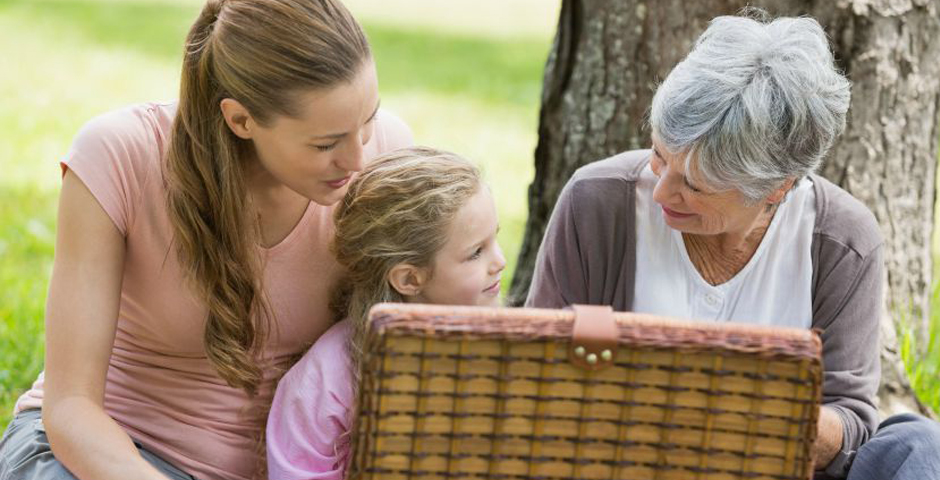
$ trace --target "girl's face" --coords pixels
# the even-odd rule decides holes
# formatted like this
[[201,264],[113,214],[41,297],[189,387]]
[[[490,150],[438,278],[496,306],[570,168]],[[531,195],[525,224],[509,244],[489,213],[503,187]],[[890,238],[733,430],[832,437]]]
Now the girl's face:
[[268,183],[285,186],[291,190],[321,205],[331,205],[343,198],[352,176],[364,167],[363,147],[371,140],[374,129],[374,121],[379,105],[376,71],[372,59],[366,61],[352,81],[324,90],[314,90],[299,95],[299,107],[302,114],[297,118],[277,116],[266,127],[256,123],[251,124],[251,138],[261,167],[270,178]]
[[414,301],[424,303],[456,305],[500,306],[500,276],[507,263],[497,242],[498,220],[493,198],[488,188],[482,187],[457,213],[450,227],[445,245],[435,256],[431,274]]

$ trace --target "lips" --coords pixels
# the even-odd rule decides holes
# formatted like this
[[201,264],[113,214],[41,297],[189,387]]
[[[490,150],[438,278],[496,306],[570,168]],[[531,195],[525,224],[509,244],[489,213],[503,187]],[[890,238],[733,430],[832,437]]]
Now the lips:
[[330,187],[336,189],[341,188],[347,184],[350,180],[352,175],[348,175],[340,179],[331,181],[324,182]]
[[494,293],[499,292],[499,289],[501,280],[497,278],[497,281],[482,291],[485,293]]
[[670,217],[680,219],[688,218],[694,216],[694,214],[676,212],[662,205],[662,208],[665,214]]

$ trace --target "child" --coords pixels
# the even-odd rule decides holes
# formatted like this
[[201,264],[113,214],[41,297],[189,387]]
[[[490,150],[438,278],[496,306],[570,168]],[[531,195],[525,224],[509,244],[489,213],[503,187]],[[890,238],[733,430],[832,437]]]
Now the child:
[[347,270],[338,309],[347,317],[324,333],[295,366],[279,382],[267,424],[267,452],[269,477],[276,480],[302,479],[341,479],[345,477],[358,378],[358,365],[369,309],[378,302],[402,302],[494,306],[499,305],[500,275],[506,263],[496,239],[498,223],[493,199],[475,166],[455,155],[423,147],[393,151],[369,164],[353,182],[334,215],[336,230],[332,249],[339,263]]

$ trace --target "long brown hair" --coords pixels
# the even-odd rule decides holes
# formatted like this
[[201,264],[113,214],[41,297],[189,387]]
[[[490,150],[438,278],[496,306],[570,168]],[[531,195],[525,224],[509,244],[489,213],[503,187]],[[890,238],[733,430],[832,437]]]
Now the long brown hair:
[[334,212],[335,234],[331,249],[347,273],[342,290],[337,293],[338,300],[334,305],[353,325],[348,345],[353,378],[358,378],[361,348],[369,309],[379,302],[403,302],[403,297],[389,284],[388,275],[394,266],[404,263],[423,268],[432,268],[434,256],[444,246],[451,223],[462,206],[483,187],[479,170],[470,162],[454,154],[430,148],[417,147],[395,151],[380,157],[368,165],[351,184],[345,197]]
[[259,124],[266,125],[277,116],[297,117],[298,95],[311,90],[327,88],[351,81],[371,55],[365,34],[350,14],[337,0],[208,0],[191,29],[186,41],[178,110],[175,117],[166,160],[169,217],[173,229],[177,255],[190,285],[208,308],[204,342],[209,362],[228,384],[255,395],[263,377],[259,357],[273,319],[261,282],[263,266],[258,247],[260,240],[259,226],[247,192],[245,169],[253,159],[252,144],[232,134],[221,113],[220,102],[227,97],[239,101]]

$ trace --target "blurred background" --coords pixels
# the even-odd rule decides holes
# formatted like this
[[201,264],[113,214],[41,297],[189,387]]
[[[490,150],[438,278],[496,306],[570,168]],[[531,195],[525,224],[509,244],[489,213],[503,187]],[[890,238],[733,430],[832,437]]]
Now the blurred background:
[[[132,103],[177,98],[182,41],[203,0],[0,0],[0,209],[0,430],[8,423],[13,403],[43,367],[43,312],[53,253],[56,202],[60,179],[59,161],[65,154],[77,130],[93,116]],[[509,263],[503,286],[508,287],[522,237],[527,211],[527,187],[531,181],[543,68],[554,32],[561,0],[345,0],[371,39],[378,67],[383,107],[396,112],[413,128],[416,142],[455,151],[481,164],[496,196],[501,222],[500,241]],[[917,339],[901,331],[902,349],[914,387],[928,404],[940,409],[940,347],[926,349],[926,357],[914,355],[916,342],[934,347],[940,339],[938,294],[934,294],[934,334],[928,339]]]
[[[93,116],[132,103],[177,98],[183,39],[203,0],[0,0],[0,209],[0,430],[8,423],[14,401],[43,367],[43,311],[53,252],[56,204],[60,178],[58,162],[66,153],[77,130]],[[347,5],[368,32],[377,61],[383,107],[400,115],[413,129],[416,142],[455,151],[481,164],[496,196],[501,220],[500,241],[509,262],[503,286],[508,287],[527,215],[526,190],[532,176],[542,71],[554,33],[560,0],[346,0]]]

